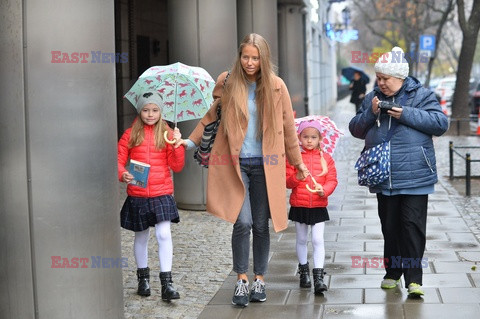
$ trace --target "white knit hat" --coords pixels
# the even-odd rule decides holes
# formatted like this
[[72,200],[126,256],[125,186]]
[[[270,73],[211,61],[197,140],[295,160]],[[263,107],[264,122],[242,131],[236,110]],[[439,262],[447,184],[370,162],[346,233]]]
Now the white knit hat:
[[404,79],[408,76],[409,72],[409,66],[407,60],[405,59],[404,52],[400,47],[395,47],[389,52],[385,53],[379,58],[374,67],[375,72],[384,74],[392,76],[397,78]]

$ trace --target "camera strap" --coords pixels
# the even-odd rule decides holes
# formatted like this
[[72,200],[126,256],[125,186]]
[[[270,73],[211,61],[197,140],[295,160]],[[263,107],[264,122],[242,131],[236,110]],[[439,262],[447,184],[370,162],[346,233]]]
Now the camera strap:
[[[390,117],[391,123],[391,125],[386,137],[384,141],[387,142],[392,138],[394,132],[398,126],[398,120],[392,117]],[[409,96],[409,95],[406,91],[405,93],[400,100],[400,101],[399,105],[403,107],[403,105],[407,100]]]

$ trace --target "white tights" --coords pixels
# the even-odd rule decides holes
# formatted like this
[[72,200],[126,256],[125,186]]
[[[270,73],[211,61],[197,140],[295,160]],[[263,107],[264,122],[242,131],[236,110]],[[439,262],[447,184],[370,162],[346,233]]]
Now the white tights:
[[[311,233],[313,250],[313,254],[314,268],[324,268],[325,251],[324,244],[324,231],[325,223],[321,222],[311,226]],[[296,230],[296,250],[298,259],[300,264],[306,264],[308,260],[308,249],[307,245],[308,239],[308,225],[303,223],[295,222]]]
[[[156,224],[155,227],[155,233],[159,248],[158,250],[159,254],[159,263],[161,272],[171,272],[173,256],[173,249],[172,238],[170,228],[171,221],[164,221]],[[137,268],[144,268],[148,267],[148,243],[150,232],[150,228],[143,231],[135,232],[134,248],[134,252],[137,265]]]

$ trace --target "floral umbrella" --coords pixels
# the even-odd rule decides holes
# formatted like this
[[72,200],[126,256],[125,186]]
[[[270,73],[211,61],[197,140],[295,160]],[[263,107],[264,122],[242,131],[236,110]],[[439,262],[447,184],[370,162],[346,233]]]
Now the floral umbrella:
[[322,138],[320,145],[323,151],[332,155],[335,149],[336,144],[340,136],[344,135],[337,127],[335,123],[327,116],[311,115],[300,118],[295,118],[295,124],[297,131],[301,122],[308,121],[315,121],[319,123],[321,128],[322,128],[321,132]]
[[189,66],[178,62],[173,64],[162,66],[154,66],[149,68],[141,75],[133,86],[124,96],[135,106],[139,98],[144,92],[155,90],[159,92],[163,98],[164,104],[162,115],[163,119],[174,123],[201,118],[208,110],[213,100],[212,92],[215,85],[215,81],[204,68]]

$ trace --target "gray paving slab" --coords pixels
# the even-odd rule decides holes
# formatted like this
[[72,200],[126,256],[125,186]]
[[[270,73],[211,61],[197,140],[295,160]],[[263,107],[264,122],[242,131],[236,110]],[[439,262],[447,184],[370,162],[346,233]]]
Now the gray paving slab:
[[425,319],[434,319],[467,318],[478,318],[480,311],[480,306],[478,303],[462,304],[432,304],[421,303],[417,304],[406,304],[403,306],[405,315],[404,319],[416,319],[420,318]]
[[440,297],[438,292],[436,288],[424,288],[425,294],[424,298],[408,298],[408,294],[406,293],[405,289],[400,288],[392,289],[380,289],[376,288],[370,288],[364,289],[365,297],[365,303],[368,304],[404,304],[411,303],[415,304],[420,303],[441,303]]
[[403,310],[401,304],[369,304],[353,305],[345,304],[343,305],[327,305],[326,304],[323,319],[338,318],[343,318],[347,319],[354,318],[376,319],[393,318],[403,318]]
[[352,288],[344,289],[339,289],[331,288],[322,295],[315,295],[311,289],[307,289],[291,290],[286,303],[294,305],[299,304],[363,304],[363,289],[356,289]]
[[[157,277],[152,279],[152,297],[142,298],[135,294],[136,282],[131,233],[122,231],[122,249],[129,262],[127,268],[123,270],[124,280],[125,318],[294,318],[458,318],[480,318],[480,201],[478,197],[465,198],[448,180],[448,141],[452,139],[457,143],[480,143],[480,137],[442,137],[434,139],[436,150],[439,179],[435,193],[430,196],[427,224],[427,245],[424,257],[428,259],[428,267],[424,269],[424,298],[409,299],[403,282],[395,289],[383,290],[379,286],[385,270],[379,267],[354,266],[352,257],[358,256],[370,260],[383,256],[383,242],[377,210],[376,197],[365,188],[357,185],[356,174],[353,166],[363,146],[362,142],[352,137],[348,131],[348,121],[353,115],[353,106],[344,98],[329,114],[345,134],[333,156],[336,160],[339,183],[336,191],[330,198],[329,212],[331,220],[325,224],[325,268],[327,272],[325,279],[329,290],[322,295],[315,296],[311,289],[300,288],[296,274],[297,260],[295,249],[295,229],[293,223],[282,233],[271,232],[271,248],[268,273],[266,277],[267,301],[263,303],[251,303],[245,308],[234,307],[230,304],[237,275],[232,272],[230,240],[232,226],[215,218],[204,212],[181,211],[182,223],[172,226],[172,234],[174,238],[174,281],[182,297],[179,301],[168,303],[160,301],[160,284]],[[158,261],[155,241],[152,234],[149,260],[152,268],[158,271]],[[309,255],[311,265],[311,245]]]

